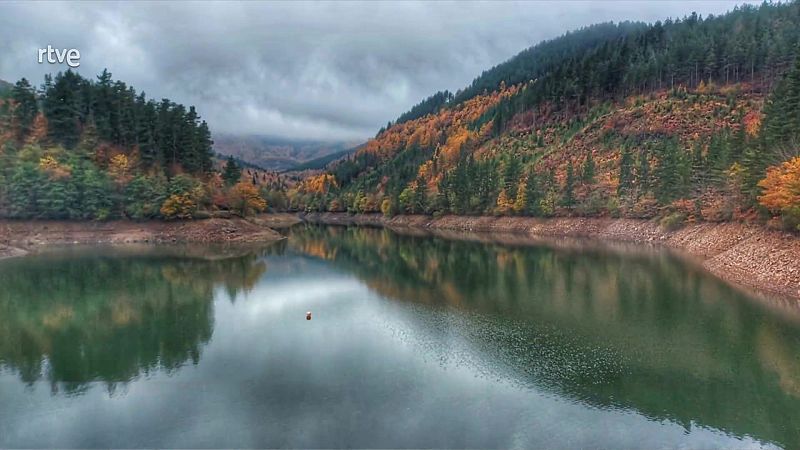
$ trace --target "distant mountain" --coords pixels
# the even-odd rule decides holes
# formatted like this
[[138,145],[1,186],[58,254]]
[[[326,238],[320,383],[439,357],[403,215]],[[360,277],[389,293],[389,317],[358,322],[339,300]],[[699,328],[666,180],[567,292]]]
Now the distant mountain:
[[349,149],[327,155],[293,166],[290,170],[296,171],[313,170],[320,170],[325,168],[329,164],[343,158],[356,152],[359,147],[354,147]]
[[241,160],[266,169],[281,171],[291,169],[298,165],[334,154],[345,152],[359,143],[355,142],[330,142],[308,141],[295,141],[266,136],[220,134],[214,136],[214,150],[221,155],[231,155]]

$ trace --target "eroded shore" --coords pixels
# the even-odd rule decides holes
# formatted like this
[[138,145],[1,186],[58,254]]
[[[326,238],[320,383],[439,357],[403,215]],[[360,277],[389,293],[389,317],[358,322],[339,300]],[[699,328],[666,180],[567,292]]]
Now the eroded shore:
[[736,223],[711,223],[689,224],[675,231],[664,230],[656,222],[628,219],[569,218],[542,219],[521,217],[478,217],[446,216],[435,218],[424,216],[399,216],[387,218],[379,214],[361,215],[350,215],[343,213],[315,213],[302,216],[304,221],[315,223],[347,225],[351,224],[437,230],[456,230],[483,233],[510,233],[528,236],[533,240],[537,237],[568,237],[661,245],[677,250],[697,259],[711,273],[733,284],[763,293],[783,296],[800,301],[800,238],[792,234],[775,231],[756,225]]
[[172,222],[151,221],[143,222],[121,221],[97,222],[44,221],[18,221],[4,220],[0,221],[0,258],[4,258],[24,255],[38,247],[52,245],[87,244],[170,243],[231,243],[268,242],[284,239],[281,235],[271,228],[258,220],[245,220],[240,218],[220,219],[213,219]]

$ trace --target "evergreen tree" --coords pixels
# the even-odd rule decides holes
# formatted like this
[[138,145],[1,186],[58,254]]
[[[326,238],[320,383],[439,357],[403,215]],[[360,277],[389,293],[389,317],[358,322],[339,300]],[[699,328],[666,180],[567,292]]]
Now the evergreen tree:
[[658,165],[656,169],[656,176],[657,180],[656,189],[657,198],[662,204],[666,204],[680,197],[685,193],[686,183],[686,173],[681,151],[676,140],[669,140],[661,145],[658,154]]
[[691,184],[696,190],[701,191],[706,187],[709,182],[709,171],[706,158],[704,154],[704,142],[701,140],[697,140],[692,147],[691,162]]
[[26,78],[21,78],[14,86],[11,97],[14,101],[13,114],[12,120],[17,128],[17,139],[22,140],[29,133],[38,112],[38,108],[36,96],[33,88]]
[[9,184],[7,188],[9,211],[12,217],[23,218],[36,218],[40,216],[41,212],[39,208],[40,204],[41,189],[46,183],[45,178],[33,163],[25,162],[17,166],[11,176]]
[[526,187],[525,200],[525,213],[532,216],[536,216],[540,215],[540,205],[542,196],[535,170],[529,170],[528,176],[525,187]]
[[515,198],[521,170],[521,166],[519,158],[516,155],[508,154],[503,163],[502,184],[501,189],[505,189],[507,194],[511,198]]
[[574,190],[574,171],[572,161],[567,165],[565,183],[563,188],[562,201],[562,206],[569,208],[573,207],[575,205]]
[[197,172],[204,173],[210,172],[212,168],[213,152],[213,142],[208,125],[205,121],[201,121],[197,128],[196,149]]
[[113,85],[112,74],[105,68],[102,73],[97,76],[97,81],[93,90],[92,101],[92,111],[95,118],[95,124],[99,138],[111,142],[112,136],[114,118],[111,117],[116,114],[115,108],[113,106]]
[[413,191],[413,204],[412,202],[413,209],[412,213],[425,213],[427,204],[426,186],[424,180],[418,178],[416,181],[414,190]]
[[82,124],[88,112],[84,100],[84,93],[87,88],[87,81],[69,69],[67,72],[57,74],[53,82],[44,93],[43,107],[48,123],[49,138],[54,142],[59,143],[68,148],[72,148],[79,141]]
[[785,158],[787,152],[800,147],[800,56],[798,56],[792,69],[780,82],[768,99],[764,107],[764,118],[762,130],[766,153],[764,156],[770,164],[774,164]]
[[649,152],[645,149],[638,155],[638,160],[639,158],[636,174],[637,197],[645,195],[651,191],[651,173],[649,156]]
[[231,186],[237,183],[240,179],[242,174],[242,170],[233,157],[234,156],[229,156],[223,169],[222,176],[223,179],[227,185]]
[[620,167],[619,172],[619,182],[617,190],[617,194],[621,197],[629,194],[632,190],[634,181],[633,170],[633,157],[631,151],[627,146],[624,146],[621,151]]

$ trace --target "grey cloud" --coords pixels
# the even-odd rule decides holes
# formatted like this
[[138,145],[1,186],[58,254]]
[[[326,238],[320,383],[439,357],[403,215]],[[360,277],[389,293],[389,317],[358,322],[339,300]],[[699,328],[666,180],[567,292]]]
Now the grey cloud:
[[260,134],[291,138],[338,140],[363,139],[425,97],[440,89],[458,90],[483,71],[527,47],[575,28],[602,21],[637,20],[652,21],[692,13],[722,13],[734,7],[731,1],[659,2],[469,2],[253,3],[0,3],[0,78],[12,81],[24,76],[40,83],[44,73],[67,68],[36,64],[36,48],[50,44],[60,48],[78,48],[82,55],[80,73],[92,77],[106,67],[117,77],[156,98],[167,97],[186,104],[194,104],[216,132]]

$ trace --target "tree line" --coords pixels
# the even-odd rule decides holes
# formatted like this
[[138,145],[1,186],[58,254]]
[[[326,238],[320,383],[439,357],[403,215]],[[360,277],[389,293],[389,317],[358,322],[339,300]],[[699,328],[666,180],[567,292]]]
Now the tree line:
[[734,83],[747,81],[759,86],[768,85],[789,68],[800,43],[800,2],[765,3],[759,6],[743,5],[724,15],[702,17],[694,13],[682,19],[659,21],[653,24],[624,22],[593,25],[532,47],[503,63],[485,72],[468,87],[456,93],[452,103],[456,104],[487,91],[497,90],[502,85],[524,84],[525,88],[489,113],[498,120],[498,128],[502,128],[514,113],[526,110],[544,101],[560,102],[578,105],[665,88],[673,88],[680,85],[695,87],[701,82]]
[[42,85],[37,89],[25,78],[17,81],[0,106],[0,216],[19,218],[90,219],[131,218],[135,219],[204,217],[217,210],[227,210],[242,214],[249,214],[265,208],[256,183],[241,183],[241,167],[230,167],[224,179],[216,168],[210,129],[195,109],[164,99],[158,102],[120,81],[115,81],[106,69],[94,81],[69,70],[53,76],[46,75]]

